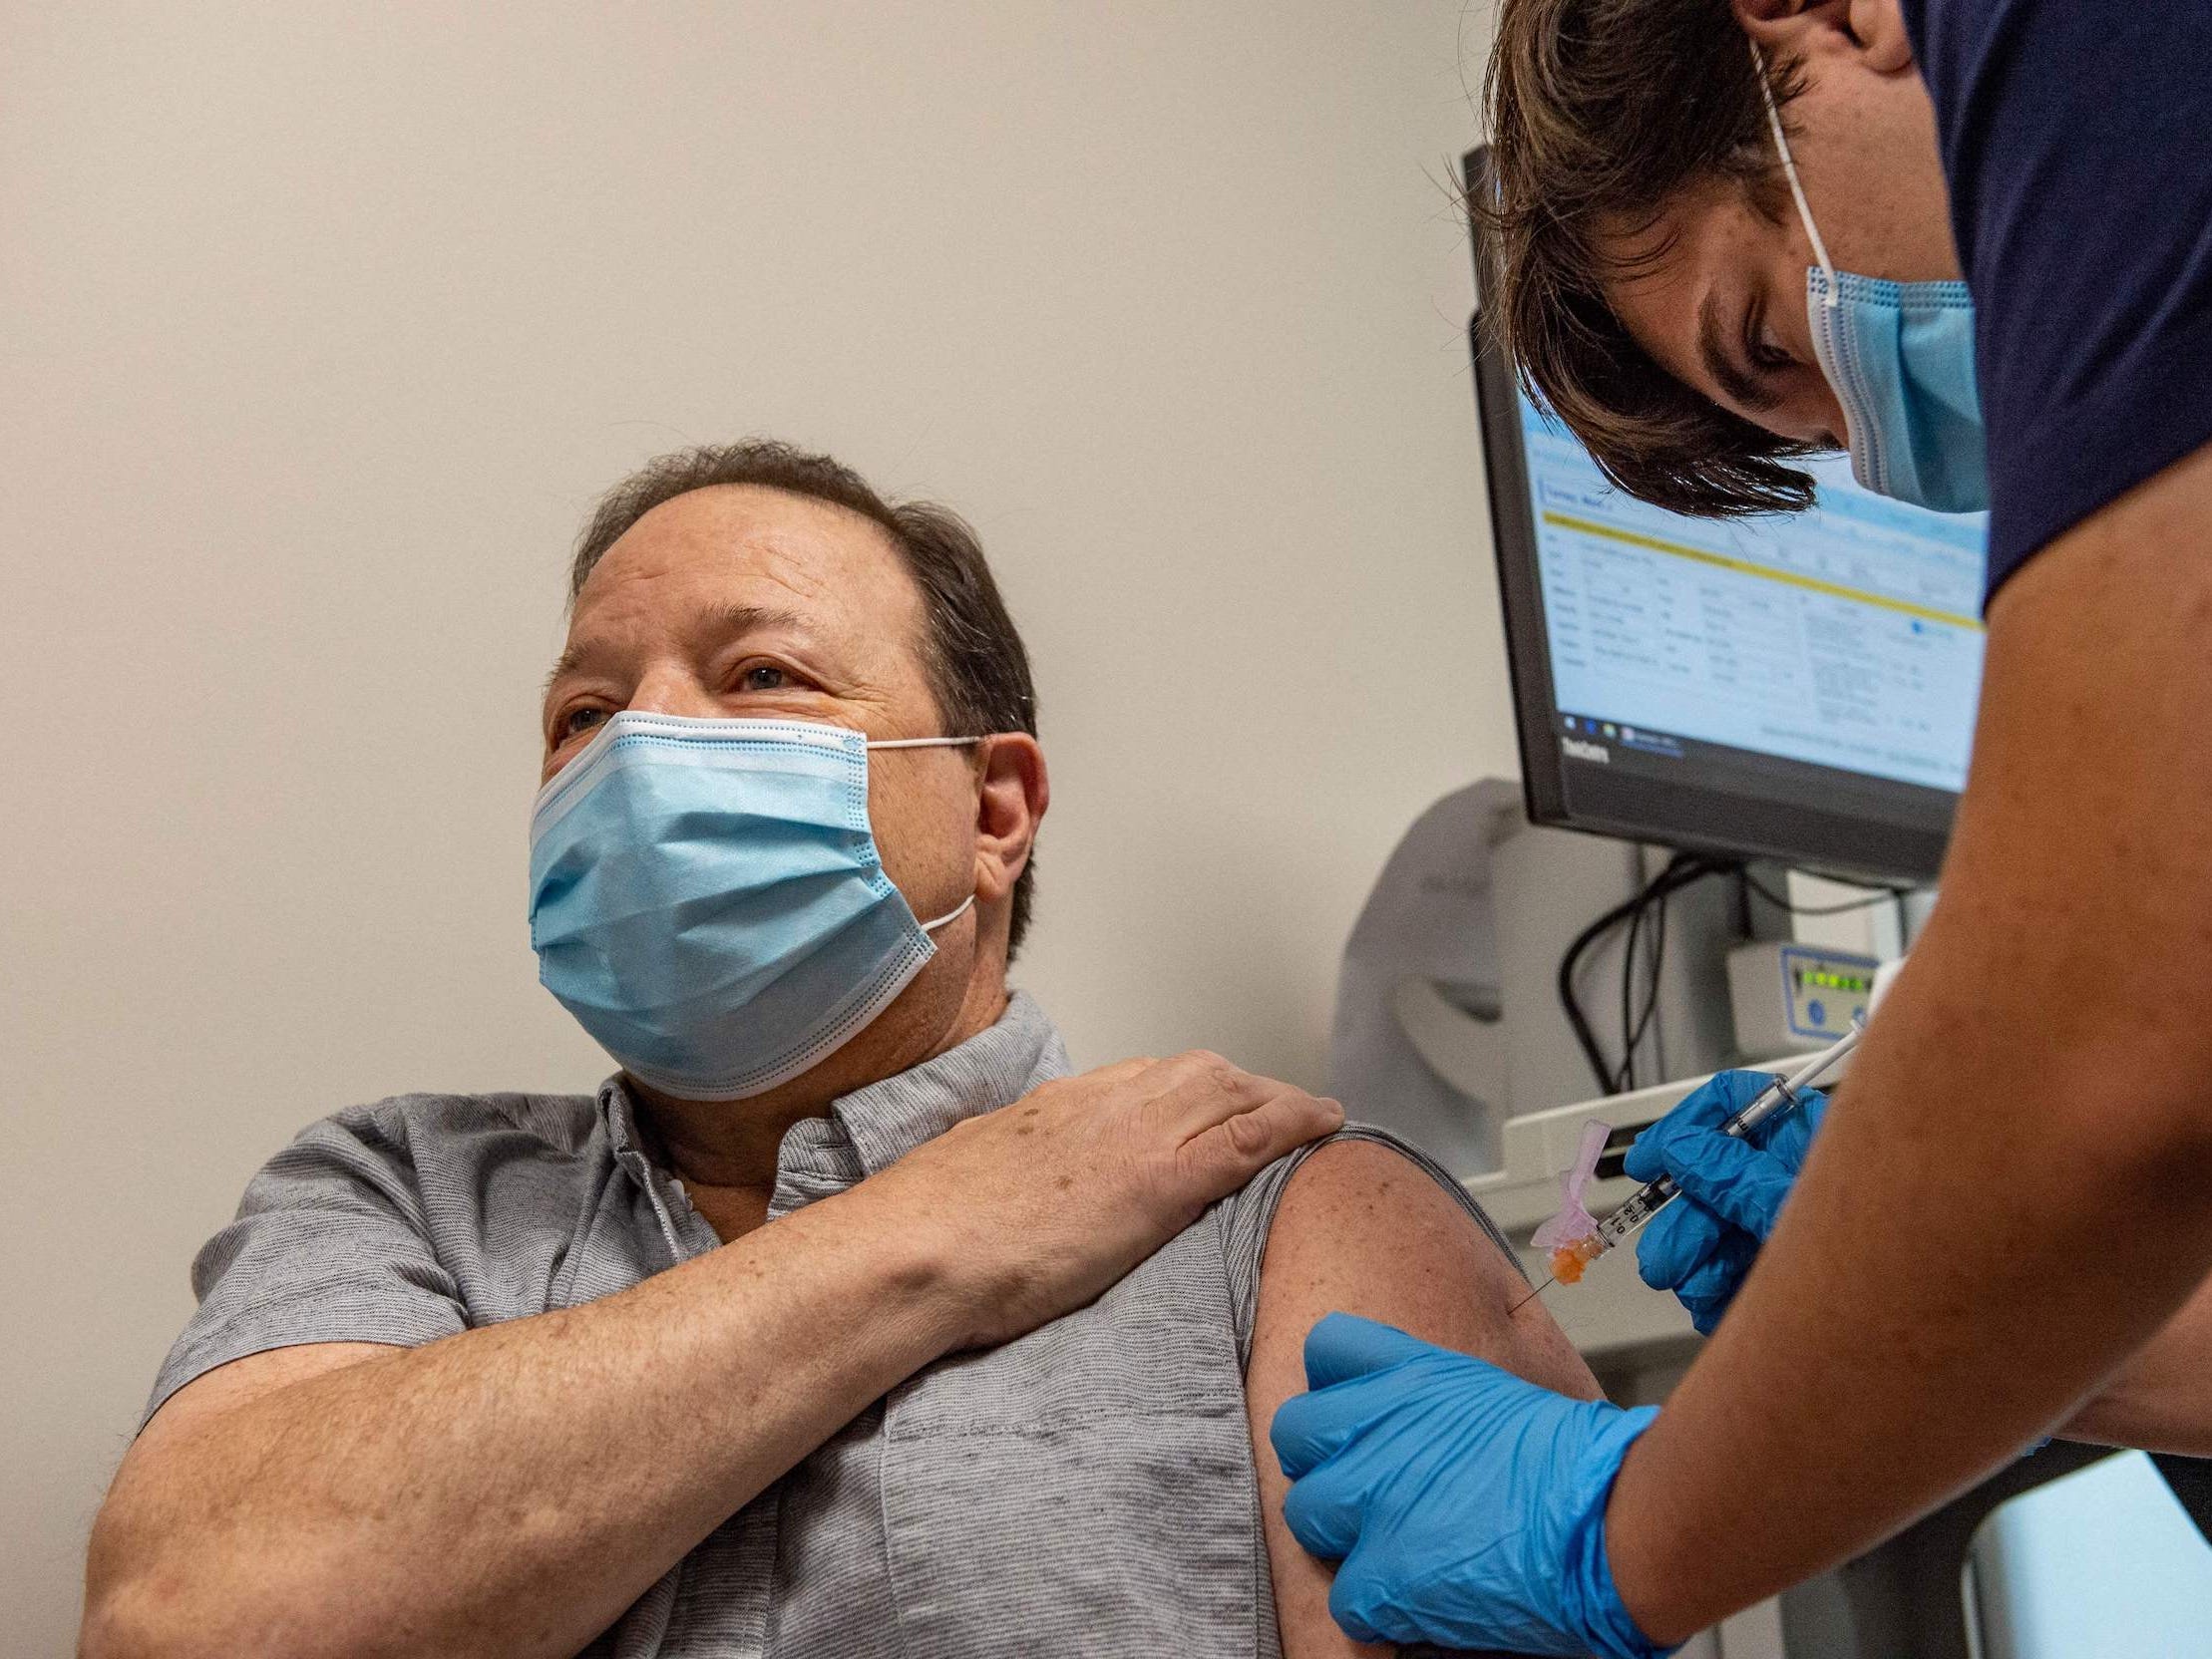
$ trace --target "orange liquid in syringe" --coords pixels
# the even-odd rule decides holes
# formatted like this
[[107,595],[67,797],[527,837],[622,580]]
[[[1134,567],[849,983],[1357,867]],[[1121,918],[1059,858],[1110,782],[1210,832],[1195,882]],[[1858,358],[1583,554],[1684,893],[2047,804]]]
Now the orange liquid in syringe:
[[1550,1262],[1553,1274],[1560,1283],[1571,1285],[1579,1282],[1589,1264],[1603,1252],[1602,1241],[1594,1234],[1561,1245],[1552,1252]]

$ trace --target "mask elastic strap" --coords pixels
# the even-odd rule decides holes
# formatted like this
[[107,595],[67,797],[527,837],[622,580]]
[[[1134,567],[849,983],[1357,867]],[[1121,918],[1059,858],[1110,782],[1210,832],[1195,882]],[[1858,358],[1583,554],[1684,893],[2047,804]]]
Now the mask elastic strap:
[[1769,127],[1777,149],[1794,202],[1818,262],[1826,278],[1825,305],[1832,310],[1839,304],[1839,296],[1836,271],[1810,211],[1770,87],[1764,56],[1754,40],[1750,47]]
[[921,923],[923,932],[931,934],[955,920],[971,908],[975,901],[972,893],[952,911],[934,920]]
[[[970,747],[984,740],[980,736],[972,737],[925,738],[895,740],[871,740],[865,745],[869,749],[914,749],[933,747]],[[924,932],[931,934],[955,920],[970,909],[974,902],[974,894],[970,895],[951,911],[936,919],[919,923]]]

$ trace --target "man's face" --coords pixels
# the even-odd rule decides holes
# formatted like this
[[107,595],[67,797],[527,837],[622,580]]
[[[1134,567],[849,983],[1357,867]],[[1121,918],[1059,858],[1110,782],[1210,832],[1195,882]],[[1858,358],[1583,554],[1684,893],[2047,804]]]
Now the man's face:
[[[622,710],[701,718],[781,718],[844,726],[878,739],[969,734],[945,734],[922,664],[923,614],[920,591],[884,532],[865,518],[831,504],[764,487],[725,486],[687,493],[650,510],[608,549],[577,595],[564,651],[548,686],[543,712],[544,776],[550,779],[582,752],[601,725]],[[923,920],[950,912],[975,891],[976,773],[970,751],[934,748],[870,753],[870,816],[887,872]]]
[[[1624,227],[1612,250],[1638,263],[1609,295],[1617,315],[1659,364],[1726,410],[1784,437],[1837,448],[1847,436],[1841,408],[1814,358],[1806,300],[1807,271],[1818,262],[1786,187],[1762,201],[1735,183],[1714,182],[1671,201],[1649,228]],[[1852,0],[1766,22],[1748,17],[1746,27],[1771,60],[1799,56],[1805,89],[1783,112],[1806,200],[1837,270],[1902,281],[1952,279],[1960,275],[1932,111],[1892,0]]]

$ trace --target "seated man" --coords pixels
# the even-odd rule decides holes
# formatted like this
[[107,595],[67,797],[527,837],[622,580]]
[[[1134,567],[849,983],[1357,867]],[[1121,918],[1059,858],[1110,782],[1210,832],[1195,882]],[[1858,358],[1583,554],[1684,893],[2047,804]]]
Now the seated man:
[[[1301,1378],[1302,1336],[1329,1309],[1369,1315],[1587,1397],[1596,1387],[1540,1304],[1508,1312],[1526,1285],[1502,1240],[1442,1169],[1371,1130],[1270,1162],[1241,1192],[1159,1228],[1166,1245],[1067,1289],[1069,1245],[1038,1224],[1029,1277],[967,1294],[964,1325],[917,1316],[902,1287],[955,1270],[961,1217],[1007,1184],[975,1149],[1082,1123],[1042,1112],[1068,1063],[1046,1012],[1005,982],[1028,921],[1033,842],[1048,797],[1026,656],[968,529],[940,508],[891,505],[829,459],[751,443],[665,458],[607,497],[574,558],[570,633],[546,695],[544,783],[532,824],[532,928],[545,982],[622,1066],[594,1097],[408,1095],[321,1120],[275,1157],[193,1266],[200,1308],[168,1360],[93,1537],[85,1644],[88,1653],[1330,1654],[1349,1647],[1325,1612],[1327,1574],[1289,1538],[1267,1425]],[[1046,1195],[1089,1236],[1119,1223],[1083,1207],[1113,1176],[1106,1145]],[[855,1254],[912,1246],[875,1279],[842,1277]],[[1114,1071],[1165,1101],[1153,1062]],[[904,1210],[855,1208],[889,1190]]]

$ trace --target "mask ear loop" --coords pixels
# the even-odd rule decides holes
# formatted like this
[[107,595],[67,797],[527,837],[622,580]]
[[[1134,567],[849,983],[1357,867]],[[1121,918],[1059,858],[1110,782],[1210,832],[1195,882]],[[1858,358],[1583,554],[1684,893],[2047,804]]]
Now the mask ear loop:
[[[985,740],[981,736],[944,738],[920,738],[897,740],[871,740],[866,743],[867,749],[913,749],[936,747],[960,748],[973,746]],[[974,896],[972,892],[959,905],[945,915],[919,924],[924,933],[933,935],[936,931],[956,920],[974,905]]]
[[1837,273],[1810,211],[1772,93],[1764,57],[1757,43],[1752,41],[1750,47],[1768,122],[1794,202],[1816,258],[1825,277],[1825,306],[1832,310],[1839,305]]
[[932,934],[957,919],[971,908],[975,901],[972,893],[951,911],[934,920],[919,923],[925,933]]

